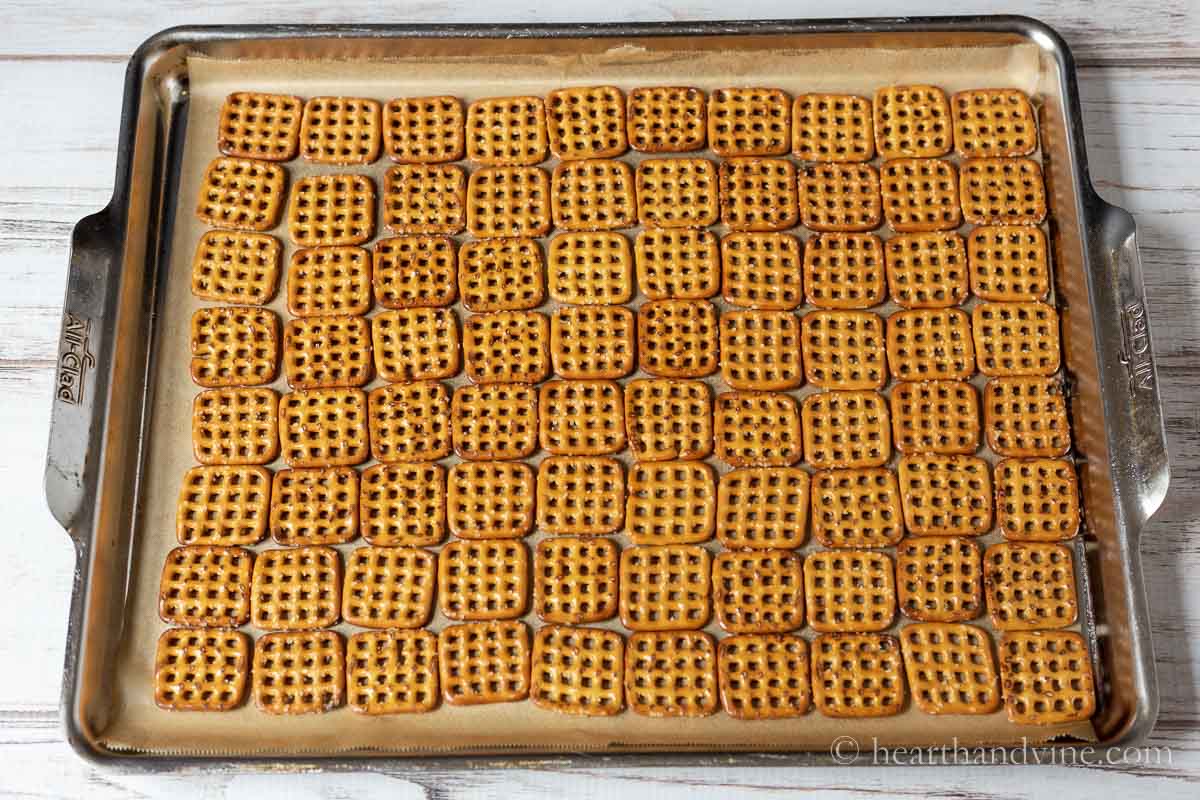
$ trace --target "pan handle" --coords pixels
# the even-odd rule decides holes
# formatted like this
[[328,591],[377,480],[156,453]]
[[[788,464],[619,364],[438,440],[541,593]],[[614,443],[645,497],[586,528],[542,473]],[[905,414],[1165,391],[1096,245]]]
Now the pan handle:
[[81,220],[73,230],[61,335],[57,355],[56,374],[44,484],[47,501],[53,516],[73,537],[95,482],[102,441],[101,428],[108,404],[119,260],[124,249],[120,236],[121,227],[110,206]]
[[1103,270],[1105,279],[1093,282],[1102,290],[1097,292],[1097,314],[1120,320],[1119,334],[1112,325],[1105,325],[1106,335],[1120,340],[1107,342],[1101,348],[1106,395],[1111,399],[1108,404],[1109,449],[1114,480],[1129,534],[1136,540],[1142,528],[1163,502],[1169,483],[1169,465],[1162,407],[1134,218],[1128,211],[1101,200],[1093,191],[1088,215],[1090,234],[1087,238],[1093,270]]

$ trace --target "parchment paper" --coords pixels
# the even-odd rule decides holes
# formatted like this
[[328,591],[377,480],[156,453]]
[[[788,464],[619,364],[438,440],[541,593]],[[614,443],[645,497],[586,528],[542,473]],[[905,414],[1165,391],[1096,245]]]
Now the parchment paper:
[[[363,96],[385,101],[395,97],[452,93],[467,102],[490,96],[544,93],[564,85],[615,84],[624,89],[653,85],[691,85],[707,90],[733,85],[779,87],[792,94],[808,91],[844,91],[870,96],[878,86],[900,82],[931,82],[949,91],[1011,85],[1033,94],[1038,76],[1038,52],[1033,45],[916,50],[669,52],[628,45],[587,56],[574,55],[559,41],[548,56],[489,56],[478,42],[463,40],[457,57],[424,57],[367,63],[348,61],[221,61],[193,56],[188,62],[190,94],[185,150],[167,277],[161,293],[151,431],[141,513],[135,533],[130,598],[112,689],[114,701],[101,740],[111,748],[138,752],[205,755],[399,754],[671,750],[826,750],[837,735],[852,735],[868,746],[873,737],[882,745],[1015,744],[1042,742],[1065,735],[1094,740],[1091,723],[1046,727],[1009,724],[1002,710],[987,716],[931,716],[918,711],[910,699],[902,715],[877,719],[832,721],[814,710],[802,718],[783,721],[738,721],[720,712],[704,719],[649,719],[628,711],[609,719],[577,718],[542,710],[527,702],[460,708],[445,705],[429,714],[364,717],[345,707],[325,714],[280,718],[259,712],[252,701],[231,713],[172,713],[156,708],[151,694],[155,642],[165,627],[156,613],[157,588],[165,555],[175,544],[175,505],[183,474],[193,463],[190,442],[190,403],[199,390],[188,377],[188,320],[201,304],[189,291],[190,261],[205,227],[193,216],[202,168],[216,154],[216,119],[224,95],[237,90]],[[299,160],[288,163],[289,183],[306,174],[346,171],[372,175],[381,192],[387,157],[368,167],[316,167]],[[293,248],[282,224],[273,232],[284,243],[284,266]],[[272,307],[286,320],[283,285]],[[439,631],[447,622],[438,613],[430,626]],[[365,543],[359,539],[338,548],[344,553]],[[984,546],[1000,539],[995,533],[978,540]],[[806,387],[791,393],[799,398],[814,390]],[[726,390],[715,376],[711,381],[715,391]],[[355,630],[344,624],[337,629],[347,636]],[[634,164],[641,156],[631,153],[624,159]],[[989,629],[986,616],[973,622]],[[803,553],[816,548],[810,536]],[[274,388],[287,392],[282,377]],[[720,637],[715,622],[707,630]],[[257,550],[274,546],[269,538]]]

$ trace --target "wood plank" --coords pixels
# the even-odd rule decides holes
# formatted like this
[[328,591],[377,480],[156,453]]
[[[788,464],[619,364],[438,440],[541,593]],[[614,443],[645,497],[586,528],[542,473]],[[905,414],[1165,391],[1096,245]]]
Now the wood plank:
[[[1193,797],[1200,768],[1200,675],[1200,525],[1195,512],[1200,499],[1200,417],[1195,401],[1200,379],[1200,213],[1200,167],[1195,156],[1200,118],[1200,68],[1119,66],[1083,69],[1080,79],[1093,177],[1102,194],[1137,216],[1175,470],[1172,494],[1145,536],[1146,582],[1150,593],[1163,694],[1162,718],[1151,743],[1174,747],[1172,763],[1083,772],[1061,768],[1038,770],[1036,781],[1016,781],[1006,769],[753,770],[579,769],[487,773],[434,771],[410,781],[394,776],[309,776],[303,787],[313,797],[339,797],[374,790],[402,796],[484,796],[502,793],[519,798],[549,793],[583,797],[778,794],[806,789],[830,798],[872,793],[903,796],[1025,797],[1053,793],[1066,797],[1095,797],[1097,791]],[[0,61],[0,108],[12,108],[10,148],[0,156],[0,344],[0,439],[7,444],[0,468],[8,531],[0,540],[0,559],[11,566],[0,589],[0,603],[17,610],[0,644],[5,681],[0,682],[0,769],[6,770],[0,796],[96,796],[274,792],[281,785],[274,776],[169,777],[108,775],[78,760],[61,741],[56,713],[72,558],[70,546],[45,509],[40,484],[69,233],[74,221],[105,203],[111,186],[122,64],[116,61]],[[79,113],[60,114],[69,102],[82,102]]]
[[302,3],[280,0],[251,4],[232,2],[189,4],[183,15],[178,4],[72,1],[40,6],[31,14],[24,0],[1,0],[0,13],[9,33],[0,44],[2,56],[43,59],[74,55],[123,56],[133,51],[149,34],[179,24],[233,24],[382,22],[423,23],[487,23],[502,19],[513,23],[620,21],[759,19],[854,16],[863,17],[1014,13],[1040,18],[1059,29],[1083,61],[1109,60],[1120,62],[1153,58],[1186,59],[1200,58],[1200,8],[1187,0],[1135,0],[1123,3],[1059,2],[1055,0],[1025,0],[1000,7],[988,0],[960,0],[951,6],[937,0],[909,0],[901,5],[892,0],[862,0],[851,5],[826,6],[790,0],[747,0],[734,6],[720,0],[692,0],[686,4],[655,4],[637,0],[544,4],[522,4],[512,0],[485,5],[444,0],[414,0],[389,5],[383,15],[371,0],[344,0],[335,4]]

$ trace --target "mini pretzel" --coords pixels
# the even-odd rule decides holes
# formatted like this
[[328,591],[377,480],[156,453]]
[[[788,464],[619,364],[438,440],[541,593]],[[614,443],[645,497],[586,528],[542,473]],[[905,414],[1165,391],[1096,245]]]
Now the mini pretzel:
[[162,570],[158,600],[158,617],[168,624],[198,627],[220,627],[235,628],[248,622],[251,611],[251,571],[255,555],[245,548],[208,545],[193,545],[173,548],[168,554]]
[[351,540],[358,534],[359,520],[358,492],[359,474],[351,467],[336,467],[327,469],[282,469],[275,473],[271,492],[270,523],[271,536],[277,544],[288,546],[341,544]]
[[637,235],[634,251],[638,286],[648,299],[706,299],[716,294],[720,286],[720,275],[718,271],[718,241],[716,235],[706,230],[678,229],[645,229]]
[[371,716],[404,713],[424,713],[435,709],[439,699],[436,634],[425,630],[388,630],[356,633],[349,638],[347,645],[347,672],[346,676],[348,704],[353,711]]
[[1010,632],[1002,636],[998,647],[1002,688],[1007,716],[1010,721],[1020,724],[1044,725],[1088,720],[1095,711],[1096,704],[1093,674],[1087,646],[1081,634],[1067,631],[1045,631],[1041,632]]
[[404,234],[459,234],[466,226],[465,194],[466,190],[466,174],[460,166],[446,164],[402,164],[389,169],[385,174],[382,214],[385,225],[394,232]]
[[275,460],[279,452],[279,439],[277,426],[279,399],[276,392],[267,388],[247,389],[211,389],[200,393],[194,399],[191,426],[193,449],[196,460],[205,465],[268,464]]
[[549,324],[545,315],[534,311],[504,312],[470,315],[463,325],[463,352],[467,376],[475,383],[506,382],[538,383],[546,378],[551,370],[548,350]]
[[298,631],[331,627],[339,621],[342,572],[339,552],[329,547],[318,546],[267,550],[259,553],[255,561],[251,589],[251,622],[259,629],[271,631]]
[[473,312],[512,311],[532,309],[542,304],[546,295],[543,273],[545,265],[541,247],[535,240],[526,238],[470,240],[463,244],[459,253],[458,286],[464,307]]
[[725,712],[736,719],[748,720],[779,719],[803,716],[808,710],[811,698],[808,644],[800,635],[742,634],[723,638],[718,648],[718,671],[721,700]]
[[368,396],[371,455],[377,460],[383,462],[422,462],[439,460],[451,452],[450,400],[445,386],[438,381],[422,381],[403,384],[389,384],[373,390]]
[[274,228],[278,222],[285,195],[286,173],[281,166],[251,159],[220,157],[212,160],[204,171],[195,213],[198,218],[209,226],[261,232]]
[[419,628],[428,623],[433,611],[437,556],[421,548],[409,547],[359,547],[347,555],[342,600],[342,616],[347,623],[367,628],[388,629]]
[[789,98],[782,90],[765,88],[726,88],[713,91],[709,98],[708,113],[708,138],[711,149],[719,156],[783,155],[788,152],[791,144],[791,111]]
[[530,577],[528,552],[523,542],[512,540],[452,541],[444,547],[438,557],[438,593],[441,612],[451,620],[469,620],[473,621],[514,619],[523,615],[527,609]]
[[956,229],[962,222],[956,171],[953,163],[940,159],[899,158],[885,163],[881,169],[881,188],[885,219],[896,232],[924,232]]
[[883,397],[874,391],[827,391],[805,397],[802,405],[801,424],[804,440],[804,460],[817,469],[837,468],[863,468],[883,466],[891,456],[888,407]]
[[803,544],[807,529],[810,479],[808,473],[797,467],[770,467],[733,470],[722,475],[719,482],[716,533],[721,544],[728,549],[796,548]]
[[308,100],[304,107],[300,136],[301,154],[305,159],[316,163],[341,165],[373,163],[379,157],[381,138],[381,107],[377,101],[363,98],[331,97],[315,97]]
[[1045,235],[1039,228],[1027,225],[995,225],[977,227],[968,236],[967,247],[970,269],[971,290],[984,301],[1039,301],[1045,298],[1049,290],[1048,248]]
[[974,374],[976,359],[970,321],[966,313],[958,309],[918,309],[897,311],[887,318],[887,358],[891,373],[898,381],[940,379],[966,380]]
[[601,455],[619,452],[625,448],[626,438],[623,410],[623,397],[621,387],[613,381],[553,381],[541,385],[539,392],[539,438],[542,448],[551,453],[561,455]]
[[912,535],[941,534],[982,535],[992,528],[992,486],[988,464],[981,459],[969,456],[944,456],[923,454],[903,456],[899,465],[899,476],[904,505],[905,525]]
[[799,180],[800,217],[804,226],[816,231],[831,232],[866,232],[878,228],[883,222],[880,177],[878,171],[869,164],[817,164],[806,167]]
[[619,633],[602,629],[548,626],[539,628],[534,638],[531,677],[531,699],[536,706],[561,713],[591,717],[617,715],[623,708],[624,640]]
[[872,119],[871,102],[866,98],[853,95],[833,94],[805,94],[796,97],[793,106],[792,133],[792,152],[797,158],[807,161],[830,162],[869,162],[875,153]]
[[279,435],[284,460],[292,467],[354,466],[365,461],[370,453],[368,442],[367,397],[361,389],[339,388],[329,389],[298,390],[285,395],[279,402]]
[[290,320],[285,328],[283,346],[285,375],[291,388],[330,388],[339,386],[362,387],[373,377],[370,325],[364,317],[311,317]]
[[293,243],[302,247],[364,244],[374,236],[376,199],[375,186],[371,178],[365,175],[335,174],[312,176],[300,179],[292,189],[288,215],[288,231]]
[[618,156],[625,152],[628,147],[625,126],[625,99],[620,89],[613,86],[596,86],[560,89],[550,92],[546,99],[546,111],[550,148],[555,155],[562,159],[604,158]]
[[341,635],[334,631],[268,633],[255,642],[252,678],[254,702],[260,711],[271,714],[290,715],[329,712],[342,705],[345,699],[346,665],[344,642]]
[[555,226],[564,230],[579,231],[611,230],[630,227],[637,223],[637,207],[633,174],[628,164],[620,161],[603,159],[585,159],[578,161],[564,161],[555,167],[552,180],[553,191],[551,207]]
[[714,445],[717,457],[732,467],[763,466],[787,466],[800,460],[802,453],[801,418],[795,399],[785,393],[767,392],[726,392],[718,396],[714,413],[715,424]]
[[1058,314],[1051,305],[1043,303],[994,303],[984,302],[976,306],[972,313],[972,328],[981,373],[992,376],[1033,375],[1049,376],[1057,372],[1061,363]]
[[918,157],[936,157],[949,153],[952,144],[951,111],[945,92],[937,87],[926,85],[881,87],[875,94],[874,113],[875,141],[880,154],[885,160],[903,156]]
[[888,280],[892,300],[903,308],[909,309],[950,307],[961,303],[966,299],[968,283],[967,259],[962,236],[953,232],[931,232],[895,235],[888,240],[884,249]]
[[217,147],[224,155],[275,162],[292,160],[297,155],[303,107],[303,102],[295,96],[254,92],[235,92],[227,96],[221,108],[217,134]]
[[537,517],[539,529],[555,534],[594,535],[613,533],[621,528],[624,520],[625,481],[621,465],[615,458],[601,457],[552,456],[543,460],[538,467],[537,484]]
[[298,317],[333,315],[364,315],[371,307],[372,300],[371,289],[372,273],[371,254],[363,248],[354,245],[295,249],[291,255],[287,275],[287,297],[289,313]]
[[629,382],[625,388],[625,417],[630,447],[637,461],[701,460],[711,452],[713,444],[712,401],[707,385],[698,381],[681,381],[666,379],[641,379]]
[[559,303],[582,305],[609,305],[627,303],[633,294],[633,258],[628,239],[619,233],[611,232],[562,233],[549,242],[548,277],[551,297]]
[[468,107],[466,125],[468,158],[477,164],[495,166],[509,165],[516,166],[538,164],[546,159],[548,139],[544,105],[541,97],[522,96],[486,98],[475,102]]
[[1004,542],[987,548],[984,555],[985,587],[989,614],[994,628],[1005,631],[1062,628],[1074,624],[1079,614],[1072,555],[1069,547],[1055,543],[1018,543]]
[[1057,541],[1071,539],[1079,531],[1080,516],[1078,479],[1074,467],[1069,461],[1058,459],[1004,459],[995,467],[997,526],[1009,541]]
[[494,237],[539,237],[547,234],[551,226],[551,194],[549,178],[546,172],[536,167],[502,166],[481,168],[471,172],[467,192],[467,230],[473,236],[481,238]]
[[958,153],[965,158],[976,156],[1024,156],[1033,153],[1037,146],[1037,129],[1033,110],[1026,95],[1017,89],[981,89],[955,93],[952,98],[955,146]]
[[560,307],[551,315],[550,353],[554,371],[560,377],[571,379],[614,379],[624,377],[633,371],[636,360],[634,312],[626,308],[617,306],[599,306],[595,307]]
[[809,383],[827,389],[857,390],[882,388],[887,381],[888,374],[883,319],[872,312],[840,310],[836,311],[818,310],[804,315],[801,324],[801,339],[805,375]]
[[191,290],[193,295],[210,301],[249,305],[264,305],[274,298],[279,282],[281,245],[278,239],[266,234],[212,230],[204,233],[199,241],[192,263]]
[[446,702],[452,705],[475,705],[523,700],[528,696],[530,680],[530,644],[528,627],[519,620],[478,622],[450,626],[442,630],[438,637],[438,661],[441,688]]
[[1037,162],[1027,158],[973,158],[963,161],[960,170],[960,195],[965,221],[978,225],[1002,223],[1036,225],[1044,221],[1047,213],[1047,203],[1041,167]]
[[716,619],[723,629],[732,633],[785,633],[802,626],[804,622],[804,587],[802,573],[802,557],[791,550],[763,550],[720,552],[714,560],[712,578]]
[[904,534],[900,492],[894,472],[886,467],[822,470],[812,476],[812,525],[815,538],[825,547],[880,548],[895,545]]
[[734,158],[720,162],[718,181],[722,222],[733,231],[778,231],[793,227],[799,218],[798,195],[795,166],[784,159]]
[[886,292],[883,250],[881,239],[873,234],[828,233],[814,235],[807,240],[804,252],[804,287],[808,302],[820,308],[835,309],[863,309],[878,305],[884,301]]
[[821,633],[841,631],[868,632],[883,631],[890,627],[895,616],[896,592],[892,561],[886,554],[865,550],[814,551],[807,556],[803,569],[809,626]]
[[445,468],[438,464],[376,464],[363,471],[360,480],[359,513],[363,538],[378,548],[404,545],[415,547],[437,545],[445,538],[446,510]]
[[718,705],[718,689],[716,673],[716,644],[709,634],[699,631],[649,632],[635,633],[630,637],[625,650],[625,696],[631,710],[640,715],[654,717],[705,717],[715,712]]
[[686,152],[703,149],[706,139],[706,99],[702,91],[689,87],[651,87],[633,89],[627,97],[627,130],[630,146],[636,150],[649,153],[674,152]]
[[484,384],[477,386],[466,385],[455,388],[451,408],[452,437],[455,451],[459,457],[468,460],[503,460],[521,458],[531,455],[537,448],[537,390],[525,384]]
[[712,162],[703,158],[672,158],[666,159],[650,158],[638,163],[636,178],[636,192],[639,221],[643,226],[669,228],[695,228],[716,224],[718,217],[717,171]]
[[721,242],[721,282],[725,302],[748,309],[791,311],[803,302],[803,292],[800,247],[799,239],[788,234],[770,233],[734,232],[726,235]]
[[681,378],[706,376],[716,371],[718,364],[718,338],[717,311],[710,302],[702,300],[661,300],[644,302],[638,311],[638,344],[639,364],[643,370],[654,375]]
[[433,307],[447,306],[453,303],[457,295],[456,274],[456,258],[454,241],[447,236],[406,235],[379,240],[374,249],[372,281],[376,298],[381,305],[388,308]]
[[261,385],[274,381],[277,375],[280,343],[279,319],[271,310],[254,307],[235,307],[201,308],[192,314],[190,326],[191,377],[196,384],[208,388]]
[[997,669],[992,654],[991,639],[984,630],[970,625],[938,623],[924,623],[906,626],[901,631],[900,640],[909,685],[915,704],[926,714],[988,714],[998,709],[1001,701]]
[[541,621],[551,623],[576,624],[604,621],[617,614],[618,547],[611,539],[603,537],[548,537],[535,544],[533,577],[534,591],[534,610]]
[[386,311],[375,316],[371,324],[372,346],[376,371],[382,380],[393,382],[432,380],[455,377],[460,369],[460,335],[458,321],[452,309],[434,308],[415,308]]
[[453,535],[463,539],[504,538],[521,538],[533,529],[536,488],[534,470],[525,463],[495,462],[462,462],[452,467],[447,483],[446,515]]
[[395,98],[383,107],[384,150],[393,161],[404,163],[437,163],[461,160],[464,154],[464,114],[462,104],[457,98],[448,96]]
[[234,631],[185,628],[173,628],[164,632],[158,639],[155,656],[154,695],[156,705],[164,710],[220,712],[235,709],[244,702],[250,669],[251,640],[246,634]]
[[904,454],[925,452],[940,454],[974,454],[980,443],[980,413],[978,396],[975,387],[964,381],[935,380],[916,382],[901,382],[894,387],[891,398],[893,436],[897,449]]
[[1055,378],[1017,377],[990,379],[984,388],[983,407],[988,446],[999,455],[1015,457],[1055,457],[1065,455],[1071,446],[1071,434],[1066,411],[1066,403],[1062,386]]
[[974,619],[983,612],[983,571],[979,546],[971,540],[957,537],[908,537],[897,548],[897,578],[899,607],[906,617],[922,621],[948,623]]
[[636,464],[630,469],[628,481],[628,498],[625,521],[626,531],[634,543],[640,545],[700,543],[712,538],[715,526],[716,500],[715,476],[712,468],[706,463],[681,461]]
[[191,467],[185,474],[177,502],[176,535],[180,544],[246,545],[258,543],[266,533],[271,485],[270,471],[258,466]]
[[738,390],[783,390],[798,387],[803,381],[801,362],[799,317],[787,312],[757,311],[727,311],[720,318],[720,334],[721,374],[726,383]]
[[870,633],[835,633],[819,635],[813,642],[811,659],[814,704],[825,717],[840,718],[881,717],[899,714],[903,708],[906,693],[903,675],[900,643],[894,636]]
[[627,548],[621,552],[619,587],[620,622],[628,629],[638,631],[698,630],[706,626],[710,616],[711,559],[709,552],[698,545],[650,545]]

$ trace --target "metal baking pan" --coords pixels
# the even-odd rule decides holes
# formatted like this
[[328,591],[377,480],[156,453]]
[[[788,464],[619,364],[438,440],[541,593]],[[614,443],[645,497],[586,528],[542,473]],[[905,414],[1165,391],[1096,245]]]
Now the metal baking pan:
[[161,288],[169,254],[189,105],[188,56],[245,59],[363,60],[483,49],[497,54],[623,47],[755,50],[775,46],[829,52],[847,48],[949,48],[1021,43],[1035,46],[1043,166],[1049,191],[1056,298],[1063,318],[1064,356],[1086,521],[1077,549],[1085,577],[1082,627],[1092,643],[1097,670],[1098,711],[1092,721],[1100,745],[1129,745],[1145,740],[1157,716],[1158,692],[1140,559],[1140,533],[1165,496],[1169,478],[1161,409],[1133,218],[1098,198],[1089,180],[1073,58],[1063,40],[1045,24],[1019,16],[848,20],[516,26],[276,26],[175,28],[153,36],[132,56],[127,73],[114,194],[107,208],[80,221],[74,230],[46,470],[46,492],[51,511],[73,539],[77,557],[64,669],[63,708],[68,740],[80,755],[102,764],[129,770],[225,769],[257,765],[301,769],[480,767],[622,763],[692,765],[833,764],[829,752],[641,752],[552,753],[523,750],[505,756],[371,757],[345,753],[298,757],[128,752],[108,747],[101,734],[113,700],[112,677],[127,616],[135,548],[142,520],[157,341],[164,312]]

